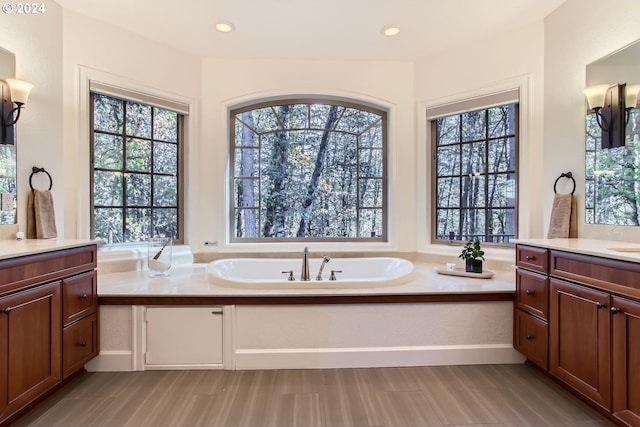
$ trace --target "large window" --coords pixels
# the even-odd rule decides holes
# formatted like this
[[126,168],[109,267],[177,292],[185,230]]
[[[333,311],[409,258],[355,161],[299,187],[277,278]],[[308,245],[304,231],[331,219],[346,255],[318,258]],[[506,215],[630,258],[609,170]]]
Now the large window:
[[433,241],[464,241],[478,239],[485,242],[507,243],[516,236],[517,154],[518,104],[511,104],[446,116],[432,120],[434,203],[433,226]]
[[231,241],[318,240],[386,240],[386,112],[367,106],[333,100],[287,100],[252,105],[230,111],[231,159]]
[[109,243],[138,242],[147,240],[151,236],[171,236],[179,241],[182,237],[181,206],[182,195],[181,188],[181,133],[182,115],[170,110],[101,94],[91,93],[92,113],[92,237],[101,239]]

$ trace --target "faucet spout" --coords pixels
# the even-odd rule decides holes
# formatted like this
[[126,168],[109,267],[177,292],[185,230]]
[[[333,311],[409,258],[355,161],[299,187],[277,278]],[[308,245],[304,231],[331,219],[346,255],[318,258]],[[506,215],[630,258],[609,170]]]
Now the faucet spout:
[[303,255],[301,272],[301,276],[300,280],[303,281],[308,281],[310,280],[309,273],[308,252],[308,247],[305,246],[303,251]]
[[322,277],[323,270],[325,266],[330,260],[331,258],[327,256],[324,256],[323,259],[322,263],[319,270],[318,274],[316,278],[317,281],[321,281],[323,280]]

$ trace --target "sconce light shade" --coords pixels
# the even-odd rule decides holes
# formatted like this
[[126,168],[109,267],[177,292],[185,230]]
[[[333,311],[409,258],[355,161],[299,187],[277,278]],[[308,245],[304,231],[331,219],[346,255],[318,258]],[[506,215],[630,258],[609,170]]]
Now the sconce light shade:
[[603,107],[606,94],[610,86],[607,83],[602,85],[597,85],[586,88],[583,92],[587,98],[588,104],[590,110],[595,110],[599,109]]
[[637,107],[639,94],[640,94],[640,84],[635,84],[626,86],[625,103],[625,109],[628,110]]
[[22,80],[7,78],[5,81],[9,87],[11,94],[11,102],[22,105],[26,104],[31,90],[33,88],[33,84]]
[[0,112],[1,144],[14,144],[15,136],[14,126],[18,121],[20,117],[21,111],[28,99],[29,94],[34,85],[25,81],[9,78],[0,82],[2,97],[0,105]]
[[598,124],[601,129],[601,149],[617,148],[625,145],[625,118],[626,114],[625,105],[625,90],[626,84],[615,84],[613,85],[599,85],[590,87],[584,90],[588,100],[590,112],[594,113]]

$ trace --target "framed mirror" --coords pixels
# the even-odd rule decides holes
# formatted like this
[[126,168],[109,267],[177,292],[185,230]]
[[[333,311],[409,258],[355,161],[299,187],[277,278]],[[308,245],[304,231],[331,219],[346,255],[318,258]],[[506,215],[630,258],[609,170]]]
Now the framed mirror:
[[[10,135],[11,141],[6,144],[0,143],[0,225],[16,224],[17,219],[16,197],[17,191],[17,165],[16,154],[15,133],[11,131]],[[15,75],[15,55],[12,53],[0,47],[0,80],[7,78],[13,78]],[[7,89],[6,85],[2,84],[2,96],[7,96]]]
[[[636,226],[640,225],[640,111],[637,104],[633,106],[627,106],[625,130],[625,146],[608,149],[601,149],[601,130],[594,112],[587,114],[585,132],[585,223],[590,224],[600,224]],[[640,83],[640,40],[614,53],[587,65],[586,70],[586,87],[604,84],[624,84],[631,85]]]

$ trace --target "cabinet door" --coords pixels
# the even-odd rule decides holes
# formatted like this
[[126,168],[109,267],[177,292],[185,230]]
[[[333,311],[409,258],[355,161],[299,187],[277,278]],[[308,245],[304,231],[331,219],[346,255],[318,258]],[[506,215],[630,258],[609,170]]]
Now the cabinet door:
[[516,309],[514,312],[514,348],[526,356],[532,362],[536,364],[547,371],[548,363],[548,327],[547,323],[531,315],[520,310]]
[[0,368],[3,379],[0,385],[0,420],[5,419],[57,384],[61,381],[61,300],[60,281],[52,283],[0,298],[0,349]]
[[551,278],[550,313],[549,324],[550,330],[549,353],[549,368],[551,373],[598,405],[608,410],[611,406],[610,319],[609,304],[609,294]]
[[613,387],[613,404],[612,411],[614,416],[628,425],[640,426],[640,303],[623,298],[613,297],[612,302],[612,337]]
[[222,345],[223,319],[221,307],[147,307],[146,312],[146,342],[145,365],[147,369],[216,368],[222,367]]

